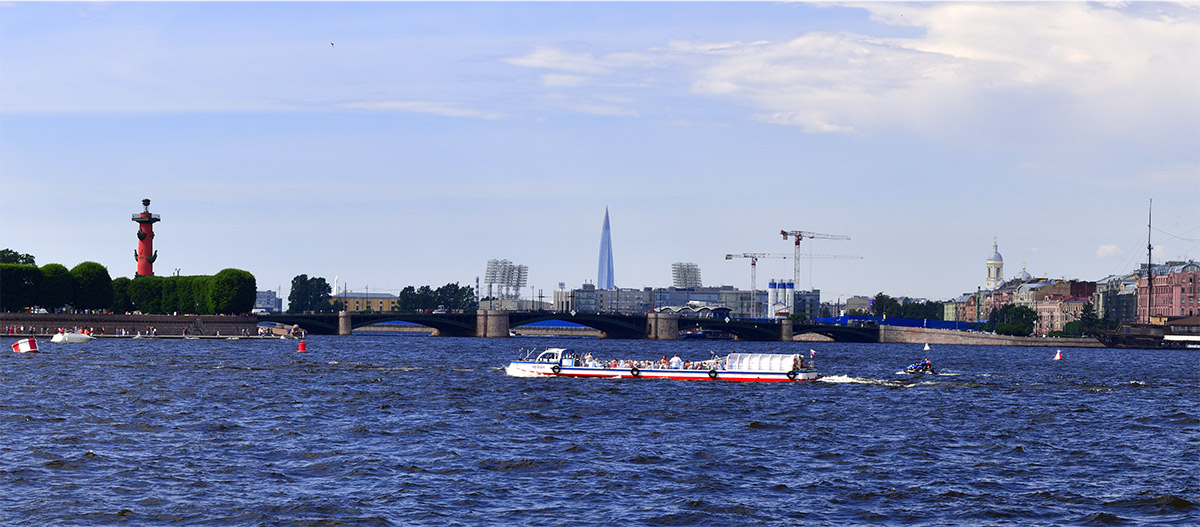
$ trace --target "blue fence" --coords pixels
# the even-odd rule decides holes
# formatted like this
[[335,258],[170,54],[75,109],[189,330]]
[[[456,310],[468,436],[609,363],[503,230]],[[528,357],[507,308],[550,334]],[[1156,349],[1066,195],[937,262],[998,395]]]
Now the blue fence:
[[846,326],[855,325],[883,325],[901,327],[916,327],[934,329],[961,330],[975,330],[978,323],[971,322],[948,321],[923,319],[889,318],[866,316],[842,316],[840,317],[820,317],[814,319],[815,323]]

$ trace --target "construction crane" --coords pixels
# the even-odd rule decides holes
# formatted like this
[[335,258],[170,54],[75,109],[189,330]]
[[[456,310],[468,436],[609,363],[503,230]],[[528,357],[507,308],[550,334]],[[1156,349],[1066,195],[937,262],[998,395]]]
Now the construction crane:
[[[790,236],[794,238],[794,283],[799,288],[800,280],[800,260],[805,257],[801,253],[800,242],[804,239],[819,239],[842,240],[849,240],[850,236],[827,234],[796,230],[781,230],[780,233],[785,241]],[[862,258],[851,256],[831,256],[831,258]]]
[[831,255],[814,255],[812,254],[793,256],[785,254],[769,253],[737,253],[735,254],[726,254],[725,259],[730,260],[738,258],[750,259],[751,267],[751,275],[750,282],[751,296],[754,306],[755,314],[760,312],[757,305],[756,272],[756,265],[759,258],[769,258],[786,259],[790,258],[801,259],[861,259],[861,256]]
[[745,258],[750,259],[751,265],[751,278],[750,282],[751,290],[751,308],[756,317],[763,311],[758,308],[756,285],[756,265],[759,258],[775,258],[786,259],[789,255],[781,254],[759,253],[739,253],[737,254],[726,254],[725,259],[730,260],[736,258]]
[[740,253],[736,254],[726,254],[725,259],[730,260],[736,258],[746,258],[751,260],[751,278],[750,282],[752,298],[757,298],[753,295],[756,293],[756,265],[759,258],[773,258],[786,259],[790,257],[785,254],[757,253]]

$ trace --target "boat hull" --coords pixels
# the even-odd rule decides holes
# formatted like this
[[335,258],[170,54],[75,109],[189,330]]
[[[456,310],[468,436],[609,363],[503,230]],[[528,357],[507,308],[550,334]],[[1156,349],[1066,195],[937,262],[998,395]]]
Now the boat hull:
[[517,377],[566,377],[587,378],[662,379],[705,381],[770,382],[790,382],[813,381],[819,377],[815,370],[772,371],[714,370],[680,369],[565,367],[550,363],[517,361],[509,364],[506,369],[507,375]]
[[57,333],[51,338],[51,342],[56,343],[87,343],[94,339],[92,336],[81,333]]

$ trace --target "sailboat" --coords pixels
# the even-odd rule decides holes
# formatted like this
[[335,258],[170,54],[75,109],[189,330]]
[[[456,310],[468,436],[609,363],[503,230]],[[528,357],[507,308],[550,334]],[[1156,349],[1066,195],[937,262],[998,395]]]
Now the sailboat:
[[[1096,338],[1107,347],[1152,349],[1163,347],[1165,326],[1149,323],[1135,323],[1133,324],[1124,324],[1114,331],[1101,332]],[[1147,322],[1153,317],[1154,267],[1152,257],[1153,244],[1151,240],[1152,232],[1152,199],[1148,215],[1147,260],[1146,266],[1147,284]]]

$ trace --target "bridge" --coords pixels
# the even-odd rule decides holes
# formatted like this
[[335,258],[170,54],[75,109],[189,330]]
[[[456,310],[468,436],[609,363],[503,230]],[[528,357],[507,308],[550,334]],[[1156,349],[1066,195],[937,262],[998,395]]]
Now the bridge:
[[310,334],[347,335],[354,329],[381,323],[397,321],[417,324],[431,328],[440,336],[477,337],[508,337],[510,328],[533,323],[556,320],[578,324],[601,331],[603,338],[677,340],[680,328],[697,328],[728,333],[740,340],[763,341],[791,341],[794,334],[817,333],[839,342],[879,342],[879,327],[864,327],[811,324],[795,324],[790,321],[734,320],[702,318],[680,318],[677,314],[659,313],[632,315],[537,312],[511,312],[495,310],[480,310],[473,313],[430,314],[420,313],[372,312],[365,313],[261,314],[257,320],[298,326]]

